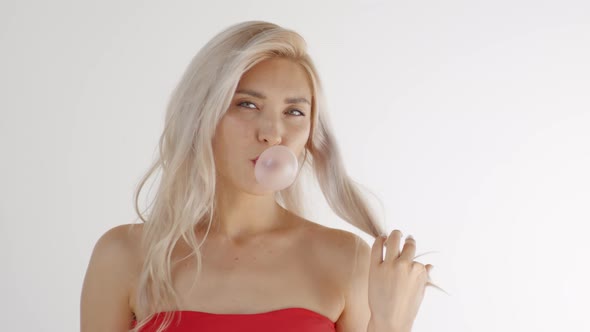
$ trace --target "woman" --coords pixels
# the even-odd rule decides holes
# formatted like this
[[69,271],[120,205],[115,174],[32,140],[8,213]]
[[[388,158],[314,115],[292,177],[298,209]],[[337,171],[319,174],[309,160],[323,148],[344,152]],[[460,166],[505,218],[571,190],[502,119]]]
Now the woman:
[[[321,83],[302,36],[272,23],[253,21],[231,26],[217,35],[195,56],[175,90],[168,105],[164,130],[160,142],[160,156],[142,180],[135,194],[136,211],[144,223],[118,226],[106,232],[96,243],[85,277],[81,301],[81,331],[186,331],[200,329],[211,331],[275,331],[346,332],[369,331],[406,332],[410,330],[422,298],[431,266],[414,262],[415,241],[408,236],[400,253],[401,231],[393,231],[388,238],[353,182],[346,173],[324,109]],[[302,217],[302,187],[300,174],[291,186],[281,191],[269,192],[257,184],[253,171],[259,153],[274,145],[285,145],[299,158],[299,164],[312,169],[330,206],[341,218],[376,238],[372,249],[354,233],[322,226]],[[138,209],[139,192],[158,168],[163,172],[150,213],[145,216]],[[383,243],[390,248],[383,261]]]

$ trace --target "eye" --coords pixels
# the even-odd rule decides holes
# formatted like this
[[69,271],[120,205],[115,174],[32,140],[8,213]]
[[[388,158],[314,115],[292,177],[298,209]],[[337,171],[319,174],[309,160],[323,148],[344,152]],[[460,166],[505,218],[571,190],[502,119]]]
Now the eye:
[[297,109],[292,109],[288,112],[294,111],[299,112],[301,115],[298,116],[306,116],[304,115],[306,114],[301,111]]
[[[244,104],[250,104],[256,106],[254,103],[246,101],[242,102],[241,101],[238,105],[238,106],[242,106]],[[245,107],[251,109],[253,108],[250,107]]]
[[[239,103],[238,102],[237,106],[244,107],[248,109],[254,109],[257,106],[253,103],[248,101],[244,101]],[[305,113],[297,109],[292,109],[287,112],[299,112],[301,114],[297,116],[305,116]],[[243,106],[243,105],[247,104],[254,105],[254,108],[253,107]],[[294,113],[290,113],[292,114]]]

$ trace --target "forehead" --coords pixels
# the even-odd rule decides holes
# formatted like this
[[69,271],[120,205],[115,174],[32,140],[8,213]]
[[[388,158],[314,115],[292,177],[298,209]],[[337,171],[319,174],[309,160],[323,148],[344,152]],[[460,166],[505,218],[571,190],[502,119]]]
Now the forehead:
[[238,89],[242,89],[246,88],[256,90],[262,90],[268,92],[282,92],[292,94],[304,95],[310,97],[312,93],[311,84],[309,80],[308,75],[304,68],[299,64],[291,60],[282,58],[270,58],[262,61],[258,63],[243,74],[238,85]]

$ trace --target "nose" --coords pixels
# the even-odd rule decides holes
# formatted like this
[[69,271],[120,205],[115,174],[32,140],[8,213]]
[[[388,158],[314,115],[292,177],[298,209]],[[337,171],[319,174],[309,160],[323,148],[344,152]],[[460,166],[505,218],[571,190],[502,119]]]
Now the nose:
[[269,143],[272,145],[277,145],[281,143],[282,141],[281,135],[278,134],[278,131],[274,130],[275,131],[262,131],[262,129],[259,133],[259,140],[262,141]]
[[281,144],[282,140],[281,130],[280,132],[279,125],[274,121],[265,121],[259,129],[258,134],[258,140],[269,143],[272,145],[276,145]]

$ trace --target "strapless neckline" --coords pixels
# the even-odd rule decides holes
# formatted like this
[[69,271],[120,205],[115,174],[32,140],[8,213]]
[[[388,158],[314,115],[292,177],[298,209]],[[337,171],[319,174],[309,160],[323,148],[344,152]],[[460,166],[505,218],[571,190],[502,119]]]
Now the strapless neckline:
[[252,316],[271,315],[286,311],[297,311],[313,315],[330,322],[332,324],[336,324],[330,318],[320,313],[306,308],[300,307],[290,307],[288,308],[278,309],[265,312],[255,313],[214,313],[201,311],[191,310],[185,310],[163,311],[157,312],[156,315],[161,315],[167,312],[176,313],[186,313],[190,315],[198,315],[221,316],[227,316],[243,317]]

